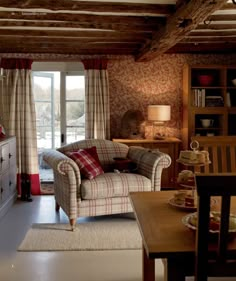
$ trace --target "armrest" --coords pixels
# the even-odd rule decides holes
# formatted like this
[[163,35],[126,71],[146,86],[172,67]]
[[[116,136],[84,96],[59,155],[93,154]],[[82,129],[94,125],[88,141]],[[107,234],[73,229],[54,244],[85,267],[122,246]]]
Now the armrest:
[[78,167],[74,161],[64,154],[56,150],[49,150],[45,152],[44,151],[43,157],[44,161],[52,168],[54,172],[64,175],[68,174],[70,170],[74,171],[75,175],[80,177],[80,171]]
[[145,176],[151,180],[152,186],[152,190],[156,191],[161,189],[161,176],[163,168],[168,168],[171,164],[171,158],[168,154],[161,152],[158,150],[153,151],[141,147],[131,146],[129,149],[128,156],[131,160],[137,164],[137,173],[142,175]]
[[[79,168],[75,162],[64,154],[56,150],[46,150],[48,151],[44,152],[43,158],[46,163],[53,169],[54,177],[54,182],[55,186],[61,189],[67,189],[65,192],[68,192],[68,189],[70,190],[70,194],[79,194],[79,191],[76,191],[75,186],[79,187],[81,183],[81,176]],[[56,195],[56,190],[55,193]]]
[[77,201],[80,196],[80,188],[81,180],[80,171],[76,163],[71,159],[62,153],[56,150],[48,150],[44,153],[43,158],[48,165],[53,169],[54,177],[54,181],[55,197],[56,201],[69,217],[71,219],[77,218]]

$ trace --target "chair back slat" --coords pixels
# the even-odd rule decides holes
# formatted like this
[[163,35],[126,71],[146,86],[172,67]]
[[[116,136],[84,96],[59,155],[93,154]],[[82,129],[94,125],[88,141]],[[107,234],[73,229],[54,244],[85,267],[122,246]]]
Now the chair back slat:
[[225,262],[226,258],[227,249],[228,233],[229,223],[230,205],[230,196],[228,195],[224,195],[222,196],[221,215],[221,220],[220,218],[221,223],[220,226],[219,239],[218,244],[219,242],[218,258],[219,258],[221,262]]
[[195,167],[193,172],[210,173],[219,173],[236,172],[236,136],[220,136],[216,137],[192,137],[191,140],[195,140],[199,142],[199,150],[204,150],[209,152],[209,156],[211,163],[207,165],[200,167]]
[[[222,168],[222,172],[227,172],[228,168],[227,170],[227,159],[226,146],[222,146],[221,149],[221,158]],[[218,160],[219,162],[219,159]]]
[[231,170],[232,172],[236,172],[236,147],[234,145],[230,145],[230,152],[231,166]]
[[[196,186],[198,198],[198,205],[197,214],[198,218],[196,238],[195,265],[195,281],[207,281],[208,276],[230,276],[236,276],[236,260],[228,262],[227,257],[229,256],[227,247],[229,239],[229,228],[230,206],[231,196],[236,196],[236,173],[207,173],[209,174],[200,173],[195,175]],[[210,223],[210,208],[211,196],[221,196],[221,205],[219,217],[220,221],[218,239],[216,243],[216,250],[210,256],[210,261],[209,258],[209,242],[211,242],[212,235],[209,231]]]
[[219,164],[218,157],[217,146],[213,146],[212,149],[212,161],[213,173],[217,173],[219,172],[218,165]]

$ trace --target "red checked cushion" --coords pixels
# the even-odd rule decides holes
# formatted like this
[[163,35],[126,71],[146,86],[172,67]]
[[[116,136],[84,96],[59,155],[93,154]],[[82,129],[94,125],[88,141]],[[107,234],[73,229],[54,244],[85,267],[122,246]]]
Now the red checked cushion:
[[98,163],[101,165],[100,161],[98,157],[96,146],[95,146],[88,148],[84,148],[84,150],[90,154],[97,162]]
[[105,173],[104,172],[100,164],[95,160],[93,156],[84,149],[79,149],[78,151],[68,152],[65,154],[69,157],[76,162],[81,172],[86,178],[91,179],[103,173]]

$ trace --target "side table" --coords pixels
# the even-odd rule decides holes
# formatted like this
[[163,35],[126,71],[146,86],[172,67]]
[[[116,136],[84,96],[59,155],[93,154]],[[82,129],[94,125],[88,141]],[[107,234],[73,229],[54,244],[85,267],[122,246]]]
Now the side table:
[[181,140],[177,138],[173,137],[166,138],[162,140],[144,139],[112,139],[112,141],[117,142],[123,143],[129,146],[140,146],[145,148],[149,148],[151,150],[159,149],[162,152],[166,153],[171,156],[172,161],[171,165],[168,169],[163,169],[161,183],[161,189],[175,188],[176,184],[176,180],[178,172],[177,169],[177,165],[176,161],[179,155]]

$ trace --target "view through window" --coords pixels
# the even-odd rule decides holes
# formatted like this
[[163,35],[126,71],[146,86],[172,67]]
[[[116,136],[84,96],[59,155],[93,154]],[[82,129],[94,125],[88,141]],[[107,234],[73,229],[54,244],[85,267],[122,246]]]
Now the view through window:
[[35,102],[36,114],[37,138],[37,143],[39,158],[39,165],[40,169],[48,168],[42,159],[42,155],[45,149],[53,149],[65,144],[80,140],[85,138],[85,123],[84,106],[85,96],[84,75],[79,75],[75,72],[38,72],[33,71],[33,90]]

